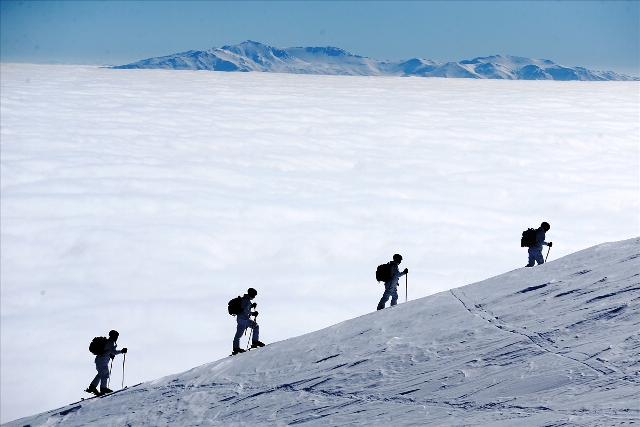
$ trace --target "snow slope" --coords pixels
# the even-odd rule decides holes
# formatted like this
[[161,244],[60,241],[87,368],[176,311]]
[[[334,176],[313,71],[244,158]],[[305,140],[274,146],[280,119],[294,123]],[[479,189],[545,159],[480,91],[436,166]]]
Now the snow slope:
[[225,46],[204,51],[190,51],[159,57],[150,58],[133,63],[112,67],[118,69],[162,69],[205,70],[235,72],[264,72],[308,74],[378,76],[407,76],[484,79],[533,80],[576,80],[593,81],[614,80],[623,81],[640,79],[612,72],[593,71],[580,67],[565,67],[551,61],[499,55],[445,63],[432,60],[415,58],[404,61],[382,61],[356,55],[335,47],[299,47],[277,48],[248,40],[238,45]]
[[631,425],[640,422],[640,237],[623,241],[601,244],[532,269],[522,268],[479,282],[345,321],[322,330],[272,344],[249,353],[225,358],[181,373],[141,384],[107,398],[83,402],[5,424],[9,426],[100,426],[297,425],[320,426],[361,425],[571,426]]

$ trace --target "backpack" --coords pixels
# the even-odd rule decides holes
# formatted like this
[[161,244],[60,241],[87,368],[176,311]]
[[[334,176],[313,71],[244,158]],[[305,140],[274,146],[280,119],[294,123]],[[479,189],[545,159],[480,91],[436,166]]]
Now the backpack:
[[105,350],[107,339],[106,337],[94,337],[89,346],[89,351],[93,354],[97,356],[101,355]]
[[241,304],[242,296],[237,296],[239,297],[234,298],[228,302],[228,311],[230,315],[238,315],[242,313],[242,309]]
[[528,248],[535,246],[536,242],[536,238],[537,230],[536,230],[532,228],[528,228],[527,230],[522,232],[521,245],[521,247],[530,247]]
[[376,280],[379,282],[387,282],[392,279],[391,264],[389,261],[388,263],[379,265],[377,268],[376,273]]

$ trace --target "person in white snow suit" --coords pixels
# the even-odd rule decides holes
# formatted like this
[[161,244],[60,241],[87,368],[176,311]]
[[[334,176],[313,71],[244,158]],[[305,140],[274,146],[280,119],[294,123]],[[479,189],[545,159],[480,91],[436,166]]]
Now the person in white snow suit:
[[540,228],[536,230],[536,240],[535,245],[528,249],[528,264],[524,267],[533,267],[537,261],[538,265],[545,263],[544,258],[542,254],[542,246],[545,245],[552,248],[552,242],[545,242],[546,232],[550,231],[550,225],[546,222],[542,222]]
[[[121,351],[116,349],[117,345],[116,343],[119,336],[118,332],[112,329],[109,333],[109,337],[106,342],[105,347],[103,352],[95,357],[96,369],[98,373],[86,391],[98,395],[97,396],[113,392],[106,386],[110,375],[109,366],[109,362],[118,354],[127,353],[127,348],[123,348]],[[97,386],[99,383],[101,387],[98,392]]]
[[240,346],[240,339],[247,328],[252,328],[252,341],[251,348],[264,347],[263,343],[259,341],[259,326],[255,320],[251,320],[250,317],[253,316],[257,317],[259,313],[256,311],[253,312],[250,310],[258,305],[250,302],[257,296],[257,291],[253,288],[249,288],[247,292],[241,299],[241,313],[236,316],[237,324],[237,330],[233,342],[233,354],[246,352]]
[[406,267],[401,273],[398,267],[402,260],[402,256],[396,253],[393,257],[393,261],[390,262],[391,270],[391,279],[385,283],[385,290],[381,299],[377,307],[377,310],[381,310],[385,308],[385,304],[391,296],[391,306],[397,305],[397,301],[398,297],[397,291],[398,281],[400,277],[408,273],[408,269]]

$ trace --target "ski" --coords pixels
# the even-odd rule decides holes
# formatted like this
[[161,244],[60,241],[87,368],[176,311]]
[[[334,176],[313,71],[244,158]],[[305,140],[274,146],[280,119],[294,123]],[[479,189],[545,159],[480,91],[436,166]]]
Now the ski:
[[238,354],[246,353],[252,350],[255,350],[262,347],[267,346],[265,345],[258,347],[253,347],[249,348],[243,352],[241,353],[233,353],[229,355],[229,357]]
[[[80,403],[97,398],[101,398],[113,395],[118,393],[122,391],[128,390],[129,388],[128,386],[125,387],[119,390],[113,391],[113,392],[100,395],[98,395],[86,398],[81,398],[81,400],[70,404],[71,405],[77,404]],[[130,388],[137,387],[143,383],[139,383],[135,385]]]

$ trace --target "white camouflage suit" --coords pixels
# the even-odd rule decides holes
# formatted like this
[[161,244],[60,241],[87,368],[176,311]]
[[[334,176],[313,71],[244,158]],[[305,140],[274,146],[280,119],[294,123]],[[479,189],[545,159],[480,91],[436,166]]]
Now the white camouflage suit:
[[108,339],[105,346],[105,350],[100,354],[95,357],[96,370],[99,372],[91,383],[92,386],[97,386],[99,382],[101,388],[107,388],[107,384],[109,377],[109,362],[112,356],[123,353],[121,351],[116,349],[117,345],[112,339]]
[[241,313],[237,315],[237,330],[233,342],[233,349],[240,348],[240,339],[247,328],[253,328],[253,333],[252,340],[259,341],[259,327],[257,323],[249,318],[254,314],[251,310],[251,297],[246,293],[241,300]]

